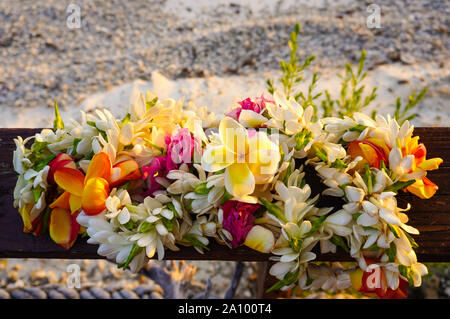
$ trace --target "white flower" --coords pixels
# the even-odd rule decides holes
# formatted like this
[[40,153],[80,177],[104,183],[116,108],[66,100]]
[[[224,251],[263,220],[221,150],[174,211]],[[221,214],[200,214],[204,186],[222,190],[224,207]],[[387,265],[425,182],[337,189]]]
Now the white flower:
[[341,236],[347,236],[351,234],[352,230],[351,225],[349,225],[352,221],[352,216],[346,210],[342,209],[330,215],[325,219],[324,223],[324,227],[325,231],[331,231],[331,233]]
[[412,277],[415,288],[421,286],[422,282],[422,276],[424,276],[429,273],[426,266],[420,263],[416,262],[417,263],[413,263],[410,267],[412,273]]
[[24,163],[28,163],[29,161],[26,157],[26,150],[25,145],[29,140],[33,138],[34,137],[29,137],[24,140],[23,141],[22,137],[18,136],[14,141],[16,145],[16,148],[13,153],[13,166],[15,171],[19,174],[23,174],[25,171],[30,165],[26,168],[24,167]]
[[[87,227],[87,234],[89,235],[88,244],[98,244],[99,246],[97,253],[102,256],[104,256],[111,260],[113,260],[118,264],[124,264],[131,253],[134,243],[118,232],[114,226],[105,219],[105,214],[103,213],[93,216],[89,216],[82,212],[77,216],[77,222],[82,226]],[[130,271],[137,272],[144,266],[148,259],[146,259],[144,251],[136,256],[134,256],[130,264]]]
[[278,239],[272,251],[272,253],[280,257],[271,257],[271,260],[279,261],[273,265],[270,270],[270,274],[281,280],[288,273],[293,273],[300,267],[312,260],[316,259],[316,255],[309,250],[313,248],[313,241],[310,236],[304,240],[300,246],[295,249],[291,246],[289,241],[293,238],[296,239],[301,239],[311,228],[311,223],[308,221],[304,221],[300,227],[295,224],[290,222],[283,228],[282,235]]
[[275,91],[274,96],[275,103],[267,103],[266,108],[271,118],[271,119],[264,124],[268,127],[275,128],[289,135],[293,135],[303,130],[311,120],[314,112],[312,107],[310,106],[304,110],[302,106],[291,97],[288,101],[283,94],[276,93]]
[[[130,240],[135,241],[139,247],[145,247],[147,257],[152,258],[157,251],[159,261],[162,260],[164,256],[164,245],[173,250],[177,250],[175,243],[175,236],[169,231],[164,223],[165,220],[171,223],[177,223],[175,215],[169,208],[165,206],[171,200],[165,201],[156,198],[146,197],[143,204],[138,205],[135,210],[128,208],[132,213],[136,213],[140,216],[135,219],[141,222],[138,228],[138,232],[130,236]],[[141,220],[143,216],[145,220]]]
[[340,267],[339,263],[333,263],[332,268],[325,265],[319,265],[319,266],[312,264],[308,266],[307,271],[308,277],[312,279],[312,281],[310,285],[302,287],[302,289],[316,290],[320,289],[333,291],[338,290],[346,289],[351,287],[351,282],[349,273],[345,271]]
[[110,195],[106,200],[105,205],[106,203],[107,212],[105,216],[108,218],[117,218],[120,224],[125,224],[129,222],[130,218],[130,213],[126,206],[132,204],[129,194],[126,190],[118,190],[114,189],[110,194]]

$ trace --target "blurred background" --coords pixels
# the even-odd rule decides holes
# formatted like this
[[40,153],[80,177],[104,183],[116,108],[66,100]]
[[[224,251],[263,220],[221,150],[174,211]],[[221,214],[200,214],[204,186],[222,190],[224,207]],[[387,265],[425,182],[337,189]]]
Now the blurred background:
[[[78,118],[81,110],[89,112],[98,107],[107,107],[115,116],[124,116],[128,105],[133,102],[137,92],[151,89],[161,98],[185,98],[220,113],[229,110],[234,102],[266,92],[265,82],[268,77],[279,78],[279,61],[289,57],[287,42],[294,25],[298,21],[302,27],[299,46],[301,56],[315,55],[316,59],[305,74],[308,84],[314,71],[320,74],[318,86],[326,89],[336,95],[341,87],[337,73],[342,73],[346,62],[356,63],[363,48],[367,51],[366,66],[368,73],[365,84],[378,87],[378,97],[369,108],[384,114],[394,111],[396,97],[406,100],[412,91],[428,87],[427,95],[417,108],[418,115],[413,122],[416,126],[449,126],[450,110],[448,103],[450,92],[449,47],[450,1],[390,1],[386,0],[358,1],[340,0],[332,1],[282,0],[232,1],[228,0],[92,1],[32,1],[0,0],[0,127],[47,127],[53,119],[53,105],[57,100],[63,118]],[[89,293],[95,297],[95,291],[101,295],[108,286],[110,291],[132,291],[138,296],[152,298],[169,297],[164,281],[158,283],[147,277],[120,270],[106,261],[66,261],[9,259],[0,261],[0,297],[18,287],[56,287],[67,279],[67,264],[76,263],[82,268],[82,286],[91,288]],[[199,296],[208,286],[212,295],[223,297],[233,275],[235,264],[231,262],[151,262],[152,267],[161,271],[177,283],[185,297]],[[410,297],[425,298],[448,298],[450,294],[450,269],[447,264],[431,264],[430,273],[421,288],[410,290]],[[235,296],[242,298],[256,298],[256,268],[254,263],[245,263],[241,280]],[[368,7],[373,3],[380,9],[379,27],[368,24],[368,18],[374,11]],[[358,297],[348,292],[334,293],[322,292],[308,297]],[[27,295],[40,294],[38,290],[30,289]]]

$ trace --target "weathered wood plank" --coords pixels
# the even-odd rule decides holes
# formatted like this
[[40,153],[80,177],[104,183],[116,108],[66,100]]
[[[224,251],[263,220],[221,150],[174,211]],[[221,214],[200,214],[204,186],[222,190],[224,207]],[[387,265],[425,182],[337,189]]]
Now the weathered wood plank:
[[[400,205],[406,208],[406,203],[410,202],[413,208],[408,214],[410,218],[410,224],[416,227],[421,231],[421,235],[415,237],[420,247],[416,250],[421,261],[450,261],[450,128],[417,128],[415,132],[427,146],[428,152],[428,157],[440,157],[445,160],[439,171],[429,173],[428,177],[441,187],[435,197],[430,200],[421,200],[413,196],[407,195],[399,196]],[[101,258],[96,253],[97,246],[87,244],[85,240],[79,238],[72,249],[67,251],[55,244],[46,236],[38,238],[22,232],[22,223],[19,215],[13,205],[13,191],[17,177],[12,167],[12,153],[15,147],[12,139],[18,136],[26,137],[35,134],[40,129],[0,129],[0,258],[51,258],[74,259],[94,259]],[[269,254],[262,254],[243,247],[231,250],[224,246],[213,243],[210,251],[202,255],[190,247],[184,247],[178,252],[167,251],[165,259],[186,260],[232,260],[255,261],[268,261]],[[346,253],[319,255],[319,260],[328,261],[332,260],[339,261],[351,260]],[[337,199],[331,198],[326,198],[320,203],[324,206],[332,203]],[[307,179],[309,183],[319,185],[318,181]]]

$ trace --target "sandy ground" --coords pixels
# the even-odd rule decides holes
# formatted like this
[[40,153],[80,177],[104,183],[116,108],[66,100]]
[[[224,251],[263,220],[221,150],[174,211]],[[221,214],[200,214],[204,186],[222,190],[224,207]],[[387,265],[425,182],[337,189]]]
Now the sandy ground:
[[[145,81],[140,79],[93,94],[63,111],[62,116],[66,118],[80,118],[80,110],[90,112],[98,108],[106,108],[119,118],[123,117],[129,104],[133,102],[140,92],[151,90],[155,92],[160,99],[169,98],[179,99],[184,98],[186,102],[191,100],[200,106],[205,106],[219,114],[223,114],[232,107],[234,103],[249,97],[256,97],[266,92],[266,78],[279,78],[279,71],[257,72],[249,76],[214,76],[198,78],[182,78],[171,80],[158,71],[154,71],[150,81]],[[420,91],[424,86],[429,88],[426,99],[417,106],[418,117],[412,121],[417,126],[447,126],[450,122],[450,107],[448,106],[450,69],[441,67],[435,63],[429,63],[410,65],[395,64],[383,65],[369,71],[364,84],[369,88],[376,86],[378,97],[367,109],[367,114],[376,109],[381,115],[393,114],[396,97],[401,97],[402,101],[406,101],[412,90]],[[53,109],[46,106],[37,106],[26,111],[21,108],[12,109],[6,105],[4,115],[0,121],[3,127],[48,127],[52,125]],[[337,97],[340,89],[340,80],[337,75],[342,73],[341,69],[330,68],[318,69],[320,77],[317,87],[326,88],[333,97]],[[305,83],[299,86],[305,90],[311,79],[311,72],[306,72]],[[33,117],[32,123],[28,120]]]
[[[367,5],[373,1],[293,1],[168,0],[164,1],[79,1],[82,25],[80,29],[68,29],[66,25],[68,1],[22,1],[19,6],[14,0],[0,0],[0,127],[48,127],[52,121],[54,100],[59,103],[63,118],[79,117],[79,110],[90,111],[98,107],[106,107],[118,116],[123,116],[126,108],[139,91],[152,90],[161,98],[171,97],[177,99],[184,97],[222,114],[235,102],[248,97],[258,96],[265,91],[266,77],[277,78],[279,61],[288,57],[287,41],[290,30],[296,21],[302,24],[300,51],[303,56],[313,54],[318,56],[305,76],[307,84],[313,71],[320,74],[318,87],[327,88],[335,97],[339,88],[338,76],[347,61],[356,62],[361,49],[367,50],[368,75],[365,81],[366,86],[378,86],[378,97],[368,110],[377,109],[382,115],[392,112],[397,95],[404,100],[413,91],[428,86],[428,94],[418,107],[419,116],[413,122],[419,126],[449,126],[450,110],[448,103],[450,92],[449,48],[450,10],[448,1],[376,1],[381,9],[381,29],[366,28]],[[16,260],[4,261],[0,266],[0,288],[48,282],[64,282],[68,261]],[[213,293],[221,297],[232,276],[233,262],[192,262],[197,268],[191,289],[197,292],[211,279]],[[114,266],[102,261],[78,261],[85,275],[84,284],[118,281],[124,285],[133,286],[144,279],[130,273],[114,270]],[[247,264],[242,283],[237,293],[238,297],[251,298],[255,296],[254,265]],[[450,275],[448,269],[442,269],[443,277],[433,277],[429,291],[418,296],[446,296]]]

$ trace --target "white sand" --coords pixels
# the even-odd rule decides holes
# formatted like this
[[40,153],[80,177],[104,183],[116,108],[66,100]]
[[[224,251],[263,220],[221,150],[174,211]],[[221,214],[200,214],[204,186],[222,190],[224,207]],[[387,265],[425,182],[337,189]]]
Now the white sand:
[[[201,106],[205,105],[220,115],[230,109],[233,103],[246,98],[259,96],[266,91],[265,81],[268,76],[276,79],[278,72],[255,73],[251,76],[242,76],[194,78],[189,78],[173,80],[168,79],[158,72],[152,73],[152,81],[136,80],[130,83],[116,87],[104,92],[99,92],[88,97],[80,103],[60,112],[63,118],[79,118],[81,109],[88,112],[100,107],[107,107],[115,116],[122,117],[127,107],[139,93],[149,89],[154,91],[161,99],[168,98],[180,99],[184,96],[186,100],[191,100]],[[392,113],[396,97],[400,96],[404,102],[413,89],[419,90],[425,86],[429,86],[430,90],[425,99],[418,107],[419,117],[413,121],[416,126],[447,126],[450,120],[450,109],[447,105],[448,88],[439,86],[440,81],[450,76],[450,70],[432,64],[422,65],[411,65],[393,64],[383,65],[369,72],[366,81],[367,87],[378,86],[378,97],[367,110],[368,114],[373,109],[377,109],[382,114]],[[31,108],[26,110],[19,108],[13,109],[7,106],[2,106],[1,110],[0,127],[50,127],[53,119],[53,109],[46,106]],[[339,69],[316,70],[322,74],[317,87],[326,88],[334,97],[339,93],[340,85],[337,75]],[[301,87],[304,88],[308,85],[310,77],[307,73],[307,79]],[[407,81],[407,84],[399,84],[399,81]]]

